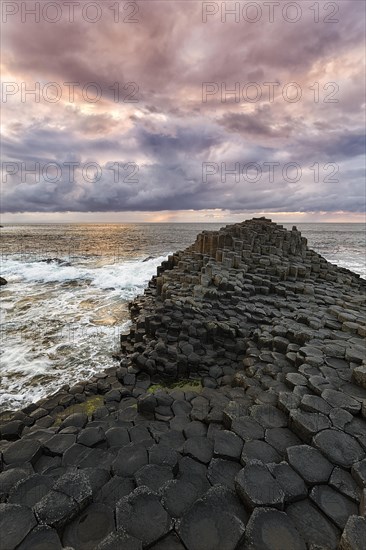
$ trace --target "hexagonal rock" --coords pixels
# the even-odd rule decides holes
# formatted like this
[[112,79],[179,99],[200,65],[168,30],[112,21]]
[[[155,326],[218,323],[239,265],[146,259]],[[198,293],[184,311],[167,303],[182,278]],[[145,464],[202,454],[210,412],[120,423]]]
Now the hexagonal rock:
[[291,504],[286,508],[286,512],[294,523],[297,529],[309,547],[320,548],[335,550],[338,548],[338,544],[340,533],[334,525],[313,505],[309,499],[305,499]]
[[355,382],[359,385],[365,389],[366,389],[366,365],[362,365],[355,368],[353,370],[352,376]]
[[306,550],[306,544],[292,521],[287,514],[272,508],[258,508],[253,511],[247,526],[243,545],[239,545],[239,550],[245,549],[246,550],[279,550]]
[[350,498],[357,503],[359,503],[361,498],[361,490],[349,472],[342,469],[343,468],[335,467],[333,471],[329,481],[329,485],[341,493]]
[[17,550],[46,550],[50,549],[55,550],[62,550],[61,542],[56,531],[48,526],[41,525],[34,528],[17,548]]
[[88,550],[95,547],[112,532],[115,530],[114,512],[112,508],[103,504],[97,503],[89,506],[76,518],[69,524],[65,528],[62,540],[65,547],[77,548],[79,550]]
[[18,467],[14,467],[10,469],[4,471],[0,473],[0,499],[7,498],[9,492],[15,485],[18,482],[25,479],[34,474],[33,468],[30,464],[26,464]]
[[149,459],[149,464],[155,464],[167,467],[175,471],[178,461],[180,457],[176,451],[161,443],[151,446],[148,451]]
[[288,461],[294,470],[309,484],[324,483],[328,481],[334,466],[316,449],[308,445],[299,445],[287,449],[287,455]]
[[15,504],[0,504],[0,548],[3,550],[13,550],[26,537],[33,527],[37,525],[36,519],[33,513],[29,508]]
[[259,460],[265,464],[270,463],[277,463],[281,461],[281,457],[273,447],[267,443],[263,441],[259,440],[254,440],[245,442],[243,448],[240,461],[243,466],[250,462],[254,460]]
[[81,506],[83,506],[92,499],[92,489],[87,475],[82,470],[68,472],[59,478],[54,485],[53,489],[63,493],[71,497]]
[[240,458],[241,453],[243,446],[243,442],[241,438],[234,433],[228,430],[220,430],[215,434],[214,439],[214,456],[222,458],[237,460]]
[[361,409],[361,404],[353,398],[342,392],[330,389],[326,389],[321,394],[322,398],[326,401],[333,407],[338,407],[343,409],[353,414],[357,414]]
[[26,439],[20,439],[7,447],[3,452],[3,459],[6,464],[14,464],[18,463],[22,464],[28,462],[34,464],[42,454],[41,445],[38,440]]
[[258,506],[267,506],[277,508],[282,510],[284,505],[285,494],[280,485],[271,474],[268,468],[258,461],[257,463],[252,462],[240,471],[236,477],[235,482],[236,491],[246,507],[252,509]]
[[264,435],[264,429],[257,421],[250,417],[242,417],[244,418],[235,419],[232,423],[231,430],[235,433],[245,441],[257,439],[263,439]]
[[320,431],[330,427],[331,423],[328,417],[320,413],[312,413],[299,410],[290,410],[290,416],[289,427],[304,441],[307,443],[311,443],[311,438]]
[[212,458],[213,454],[213,445],[212,441],[205,437],[201,436],[195,436],[188,439],[185,443],[183,449],[183,454],[187,455],[203,463],[209,463]]
[[242,537],[245,530],[245,524],[247,520],[247,515],[241,507],[239,502],[233,492],[223,487],[217,486],[209,490],[204,497],[195,502],[183,517],[180,522],[177,529],[178,534],[187,550],[234,550]]
[[132,443],[122,448],[119,452],[117,456],[112,465],[112,469],[115,475],[125,476],[128,477],[132,477],[140,468],[148,463],[148,454],[146,449],[141,445]]
[[235,490],[235,478],[238,473],[241,469],[241,465],[233,461],[221,459],[212,459],[209,465],[207,475],[208,479],[212,485],[222,485],[227,487],[232,490]]
[[287,448],[296,445],[301,444],[301,440],[290,430],[287,428],[274,428],[266,430],[265,435],[265,441],[273,447],[277,452],[283,456],[285,456]]
[[117,476],[113,476],[107,483],[102,486],[98,492],[93,500],[96,502],[100,502],[108,505],[114,507],[117,502],[123,497],[131,493],[135,488],[135,484],[133,478],[124,478]]
[[93,447],[105,440],[105,436],[103,428],[99,426],[97,427],[88,427],[84,429],[78,434],[77,438],[77,442],[84,445],[89,447]]
[[319,396],[306,394],[302,397],[300,406],[304,410],[308,412],[319,412],[326,415],[330,413],[332,407],[323,398]]
[[281,487],[285,494],[285,503],[293,502],[307,497],[308,491],[303,479],[291,468],[287,462],[284,461],[280,463],[268,465],[269,470]]
[[250,412],[251,417],[253,418],[261,425],[265,428],[276,428],[287,427],[288,421],[287,417],[282,411],[275,407],[271,405],[264,404],[262,405],[255,405],[251,407]]
[[122,447],[130,443],[130,439],[129,434],[126,428],[120,427],[111,427],[105,432],[105,436],[108,443],[109,447]]
[[63,493],[54,491],[50,491],[47,495],[40,500],[33,508],[34,512],[40,523],[49,525],[50,527],[61,528],[75,516],[79,511],[79,506],[73,498]]
[[339,547],[339,550],[364,550],[365,546],[366,536],[366,518],[355,515],[349,517],[343,532],[342,535]]
[[353,477],[359,486],[362,487],[366,488],[366,458],[354,464],[353,465],[351,471]]
[[172,520],[160,502],[158,496],[146,487],[140,487],[128,496],[121,499],[116,506],[116,513],[117,529],[122,528],[130,535],[142,541],[143,546],[148,546],[159,539],[170,531],[172,527]]
[[170,533],[151,547],[150,546],[151,550],[186,550],[182,543],[178,537],[175,533]]
[[60,430],[61,429],[72,426],[75,427],[84,428],[88,420],[88,416],[84,413],[73,413],[65,418],[62,422],[60,426]]
[[66,450],[70,448],[74,444],[76,440],[76,436],[72,434],[62,434],[60,433],[55,435],[48,440],[44,444],[45,453],[54,456],[58,455],[60,456],[64,454]]
[[357,514],[358,510],[358,506],[349,499],[337,491],[326,485],[320,485],[313,488],[310,494],[310,497],[324,513],[329,518],[341,529],[345,527],[348,517],[353,514]]
[[329,460],[335,464],[345,468],[349,468],[356,462],[364,458],[365,452],[356,440],[348,434],[334,429],[327,429],[316,435],[313,439],[314,444]]
[[167,482],[162,488],[160,492],[161,496],[162,496],[161,501],[165,509],[166,509],[170,516],[175,517],[181,517],[188,509],[199,497],[201,493],[199,489],[195,484],[195,477],[192,475],[191,481],[180,479],[175,479]]
[[44,476],[35,474],[23,480],[20,480],[12,489],[9,494],[8,502],[10,503],[23,505],[31,508],[47,494],[51,489],[54,481],[48,476]]
[[137,486],[145,486],[153,491],[158,492],[161,487],[168,481],[174,478],[172,470],[166,467],[154,464],[148,464],[139,469],[135,474],[135,480]]
[[143,548],[141,541],[127,534],[127,532],[123,529],[119,529],[114,532],[109,534],[94,550],[142,550]]

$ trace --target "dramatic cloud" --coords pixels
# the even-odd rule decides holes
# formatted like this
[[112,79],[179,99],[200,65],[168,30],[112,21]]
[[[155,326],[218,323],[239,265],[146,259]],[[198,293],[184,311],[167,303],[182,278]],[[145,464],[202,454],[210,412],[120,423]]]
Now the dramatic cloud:
[[[268,3],[159,1],[114,2],[107,0],[74,2],[74,20],[70,22],[70,2],[42,2],[39,16],[21,11],[38,3],[3,2],[2,169],[3,191],[1,209],[7,213],[107,212],[207,210],[217,215],[218,209],[234,212],[344,212],[351,217],[364,210],[364,152],[365,80],[363,76],[365,3],[361,1],[273,3],[273,13]],[[236,15],[228,13],[237,4],[240,8]]]

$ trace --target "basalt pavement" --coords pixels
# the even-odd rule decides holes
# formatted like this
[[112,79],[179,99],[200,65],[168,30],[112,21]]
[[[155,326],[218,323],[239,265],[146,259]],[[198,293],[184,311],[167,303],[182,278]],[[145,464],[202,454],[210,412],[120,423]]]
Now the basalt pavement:
[[121,356],[114,367],[72,387],[64,386],[55,394],[17,412],[3,414],[0,420],[0,550],[88,550],[307,550],[366,550],[366,442],[365,281],[347,270],[336,267],[307,247],[306,241],[295,228],[291,231],[262,218],[228,226],[217,232],[202,232],[192,246],[171,256],[161,265],[144,294],[130,304],[132,327],[121,339]]

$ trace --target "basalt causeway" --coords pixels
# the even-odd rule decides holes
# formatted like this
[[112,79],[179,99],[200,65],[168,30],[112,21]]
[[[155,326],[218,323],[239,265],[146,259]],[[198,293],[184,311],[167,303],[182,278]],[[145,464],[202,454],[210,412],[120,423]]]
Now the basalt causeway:
[[366,550],[366,365],[365,356],[366,282],[348,270],[336,267],[307,247],[307,242],[294,227],[291,232],[264,218],[228,226],[216,232],[202,232],[192,246],[169,257],[158,269],[144,293],[130,304],[132,327],[121,339],[121,354],[116,366],[72,387],[63,386],[58,393],[15,413],[3,414],[0,420],[0,550],[88,550],[306,550]]

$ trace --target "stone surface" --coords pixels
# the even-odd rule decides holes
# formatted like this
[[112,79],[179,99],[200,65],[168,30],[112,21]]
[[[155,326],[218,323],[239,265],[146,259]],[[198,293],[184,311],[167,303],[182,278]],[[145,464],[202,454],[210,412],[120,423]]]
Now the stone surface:
[[303,478],[306,483],[310,484],[325,483],[329,480],[333,467],[332,463],[328,460],[316,449],[308,445],[299,445],[287,449],[287,454],[288,462],[297,473]]
[[3,550],[11,550],[21,543],[22,541],[37,523],[33,513],[29,508],[15,504],[0,504],[0,548]]
[[329,460],[335,464],[345,468],[349,468],[356,462],[364,458],[364,451],[355,438],[346,433],[336,430],[332,430],[328,429],[321,432],[314,437],[314,444]]
[[306,550],[306,544],[292,521],[287,514],[272,508],[258,508],[254,510],[248,523],[245,534],[245,543],[238,548],[244,550]]
[[311,499],[324,513],[330,519],[341,529],[345,527],[347,520],[350,515],[357,514],[358,510],[358,506],[348,498],[332,488],[325,485],[320,485],[313,488],[310,494]]
[[339,550],[364,550],[365,546],[366,534],[366,519],[363,517],[352,515],[348,519],[345,527],[343,531],[340,543]]
[[120,450],[115,460],[112,465],[113,472],[117,475],[123,476],[130,477],[134,475],[138,470],[148,463],[148,454],[146,449],[141,445],[132,443],[127,445]]
[[321,547],[333,550],[338,548],[340,533],[334,525],[307,499],[289,505],[285,511],[294,523],[297,529],[309,547],[313,546],[314,548]]
[[63,536],[63,543],[65,547],[77,548],[79,550],[88,550],[95,547],[100,543],[111,533],[115,530],[114,510],[107,505],[98,503],[99,504],[92,504],[86,508],[83,512],[68,525],[65,530]]
[[49,527],[40,525],[34,528],[25,538],[21,544],[17,548],[17,550],[62,550],[61,542],[57,533],[55,530]]
[[280,485],[271,474],[267,467],[260,462],[256,463],[252,462],[240,471],[236,477],[235,483],[236,491],[246,507],[252,509],[258,506],[264,506],[277,508],[282,510],[284,505],[285,494]]
[[156,541],[169,532],[172,527],[172,520],[160,502],[158,496],[146,487],[140,487],[128,496],[124,497],[117,503],[116,510],[116,516],[117,528],[123,528],[129,535],[142,541],[143,546],[149,545]]

